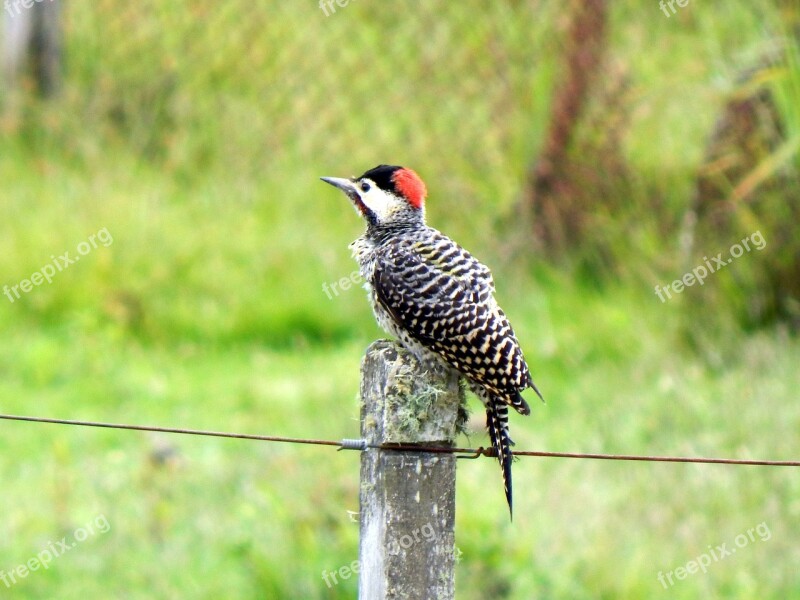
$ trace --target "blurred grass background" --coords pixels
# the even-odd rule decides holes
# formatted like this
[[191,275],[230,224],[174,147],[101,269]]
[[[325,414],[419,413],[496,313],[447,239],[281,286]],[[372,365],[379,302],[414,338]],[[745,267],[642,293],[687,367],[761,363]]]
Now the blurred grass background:
[[[321,288],[355,270],[346,246],[363,228],[344,198],[319,183],[319,175],[352,176],[382,162],[412,166],[429,184],[428,221],[470,249],[494,270],[499,300],[511,318],[547,403],[511,425],[519,449],[798,459],[800,421],[796,297],[786,291],[797,263],[799,97],[795,2],[694,2],[667,18],[656,3],[615,2],[611,5],[603,79],[620,92],[591,98],[572,154],[603,183],[578,186],[589,202],[587,230],[563,252],[537,244],[526,205],[526,177],[547,136],[554,92],[562,78],[569,10],[561,3],[542,1],[389,3],[354,0],[327,17],[315,2],[174,1],[63,3],[65,75],[58,97],[39,100],[28,79],[5,87],[0,98],[0,216],[6,224],[0,243],[0,285],[13,286],[105,227],[114,239],[14,302],[0,301],[0,412],[333,439],[358,435],[358,365],[364,349],[380,333],[361,290],[351,289],[329,300]],[[355,578],[328,588],[321,576],[357,559],[358,455],[302,447],[3,422],[0,437],[0,570],[9,571],[102,513],[111,527],[1,594],[23,598],[353,598]],[[458,465],[457,598],[798,598],[800,481],[794,469],[522,459],[515,468],[515,521],[509,524],[496,465],[487,459]],[[776,99],[781,142],[752,169],[766,174],[723,224],[704,218],[699,199],[727,106],[753,91],[753,71]],[[768,244],[663,304],[652,291],[758,229]],[[665,590],[657,578],[764,521],[773,534]],[[581,149],[609,150],[597,142],[615,123],[614,172]],[[486,444],[479,409],[467,444]]]

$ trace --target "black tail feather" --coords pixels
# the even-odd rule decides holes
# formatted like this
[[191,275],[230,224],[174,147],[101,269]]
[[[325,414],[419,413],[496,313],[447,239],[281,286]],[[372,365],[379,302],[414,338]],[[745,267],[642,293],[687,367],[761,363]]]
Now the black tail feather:
[[511,518],[513,519],[512,483],[511,466],[513,455],[511,449],[513,444],[508,431],[508,405],[500,401],[491,401],[486,403],[487,419],[487,427],[491,443],[497,454],[498,460],[502,468],[505,493]]
[[509,400],[510,404],[519,414],[526,415],[530,415],[530,408],[528,404],[519,392],[520,391],[515,391],[513,396],[511,396]]

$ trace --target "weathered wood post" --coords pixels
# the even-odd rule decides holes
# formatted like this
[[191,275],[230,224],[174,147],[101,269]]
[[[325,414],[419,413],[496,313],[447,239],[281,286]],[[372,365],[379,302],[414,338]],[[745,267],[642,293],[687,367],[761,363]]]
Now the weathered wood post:
[[[359,600],[410,599],[454,600],[454,564],[455,470],[456,458],[453,454],[367,448],[361,455]],[[379,340],[369,347],[362,363],[361,400],[362,437],[369,446],[397,443],[403,445],[452,446],[456,436],[463,394],[457,377],[440,372],[428,371],[409,353],[393,341]]]
[[40,95],[44,97],[54,96],[60,87],[63,58],[62,45],[62,0],[45,2],[38,0],[34,2],[12,2],[4,4],[4,10],[0,19],[0,34],[3,76],[6,81],[3,87],[19,87],[19,78],[25,71],[29,71]]

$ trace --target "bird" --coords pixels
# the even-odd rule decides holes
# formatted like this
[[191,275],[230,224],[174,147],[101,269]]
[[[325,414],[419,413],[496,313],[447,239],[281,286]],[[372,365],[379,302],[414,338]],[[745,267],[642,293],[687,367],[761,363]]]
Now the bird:
[[414,170],[400,166],[381,164],[354,178],[320,177],[323,181],[343,191],[366,223],[366,231],[349,246],[356,261],[378,324],[424,364],[433,362],[455,371],[465,379],[470,389],[482,402],[486,411],[486,424],[492,448],[501,466],[505,495],[511,519],[513,510],[511,465],[513,457],[508,425],[508,408],[512,406],[519,414],[530,415],[530,408],[521,393],[530,388],[543,400],[542,394],[534,383],[518,340],[505,314],[496,301],[494,280],[490,270],[454,241],[436,229],[427,225],[425,217],[426,185]]

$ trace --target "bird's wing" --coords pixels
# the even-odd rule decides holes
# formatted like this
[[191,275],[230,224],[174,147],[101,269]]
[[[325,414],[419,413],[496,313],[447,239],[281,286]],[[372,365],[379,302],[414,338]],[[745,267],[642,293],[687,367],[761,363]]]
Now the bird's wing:
[[374,273],[373,287],[377,300],[414,339],[443,358],[445,362],[472,380],[493,390],[512,401],[517,399],[519,390],[529,387],[530,375],[519,344],[507,319],[493,298],[494,287],[489,270],[462,248],[445,238],[434,244],[404,241],[387,244],[382,250]]

